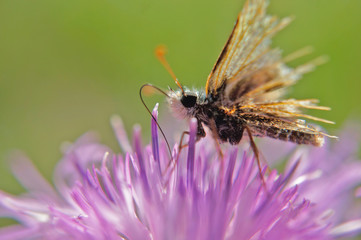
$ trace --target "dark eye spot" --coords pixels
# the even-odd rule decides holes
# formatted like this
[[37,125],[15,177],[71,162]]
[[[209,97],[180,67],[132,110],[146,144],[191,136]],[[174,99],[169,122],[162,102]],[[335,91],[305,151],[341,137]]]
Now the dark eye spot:
[[193,107],[196,103],[197,99],[197,96],[195,95],[183,95],[181,99],[182,100],[180,100],[184,107],[189,108]]

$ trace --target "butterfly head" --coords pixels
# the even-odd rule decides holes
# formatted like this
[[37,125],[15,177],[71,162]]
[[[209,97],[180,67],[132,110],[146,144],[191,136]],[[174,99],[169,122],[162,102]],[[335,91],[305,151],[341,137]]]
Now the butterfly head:
[[169,95],[168,102],[171,109],[175,116],[181,118],[191,117],[195,115],[196,107],[200,104],[201,98],[200,100],[200,95],[198,91],[184,91],[180,90],[176,91],[170,90],[168,94]]
[[197,98],[198,98],[196,94],[191,93],[186,95],[187,94],[182,95],[182,98],[181,96],[180,101],[185,108],[190,108],[194,107],[197,102]]

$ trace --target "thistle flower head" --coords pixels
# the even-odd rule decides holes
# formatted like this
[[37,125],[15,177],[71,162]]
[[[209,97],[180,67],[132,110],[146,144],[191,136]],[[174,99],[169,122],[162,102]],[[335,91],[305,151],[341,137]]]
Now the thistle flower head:
[[[286,156],[288,160],[283,174],[273,170],[268,173],[264,172],[266,189],[262,184],[252,155],[242,147],[230,147],[223,151],[224,156],[222,161],[214,147],[213,139],[208,137],[196,143],[197,124],[194,120],[190,121],[188,147],[181,152],[175,167],[168,167],[170,161],[176,159],[178,146],[174,147],[172,160],[170,158],[165,144],[159,140],[156,122],[152,120],[152,144],[142,147],[140,128],[135,128],[132,143],[129,142],[119,118],[113,117],[112,124],[124,154],[118,154],[86,135],[67,148],[62,159],[55,170],[53,187],[45,181],[27,159],[20,157],[14,168],[15,174],[28,192],[21,196],[14,196],[4,192],[0,193],[0,216],[14,218],[20,224],[1,228],[0,239],[127,239],[131,240],[204,239],[334,239],[351,235],[359,232],[361,228],[361,214],[358,207],[353,200],[352,192],[361,180],[361,165],[355,158],[355,141],[349,137],[344,138],[334,146],[319,149],[307,147],[300,147],[295,150],[290,148]],[[270,146],[273,142],[266,141],[267,145],[259,149],[266,154],[265,159],[272,159],[272,155],[276,150]],[[157,117],[157,108],[152,113]]]

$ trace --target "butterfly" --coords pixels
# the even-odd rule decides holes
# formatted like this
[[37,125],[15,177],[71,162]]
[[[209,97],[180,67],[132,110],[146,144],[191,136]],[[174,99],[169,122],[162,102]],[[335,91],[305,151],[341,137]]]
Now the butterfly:
[[280,19],[275,16],[268,15],[266,11],[268,4],[268,0],[247,0],[224,47],[207,79],[204,90],[191,90],[181,85],[166,61],[164,57],[166,51],[161,47],[156,50],[157,56],[172,76],[179,88],[175,90],[170,89],[166,94],[170,108],[175,115],[180,118],[196,118],[198,122],[197,131],[197,139],[203,138],[206,134],[205,127],[209,128],[214,138],[222,142],[227,142],[234,145],[240,142],[245,132],[248,134],[260,168],[258,151],[252,137],[268,137],[298,144],[305,144],[317,146],[323,146],[325,136],[334,137],[320,131],[315,127],[307,124],[303,119],[308,119],[328,123],[334,122],[301,113],[303,109],[330,110],[330,108],[317,105],[318,100],[314,99],[281,99],[288,87],[294,84],[306,73],[311,71],[324,61],[322,57],[303,65],[294,68],[288,67],[286,63],[309,52],[307,48],[282,59],[280,48],[271,48],[271,38],[291,22],[291,18]]

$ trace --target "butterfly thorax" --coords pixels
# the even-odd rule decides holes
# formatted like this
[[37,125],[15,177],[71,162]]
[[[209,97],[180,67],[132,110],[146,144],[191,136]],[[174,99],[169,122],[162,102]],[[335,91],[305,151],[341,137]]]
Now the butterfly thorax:
[[237,117],[239,110],[234,107],[227,107],[220,99],[213,95],[206,95],[204,91],[186,91],[184,94],[180,91],[170,92],[168,101],[171,109],[174,115],[179,118],[196,118],[198,122],[197,138],[201,138],[205,136],[205,131],[203,126],[207,126],[211,131],[215,138],[219,139],[224,142],[229,142],[232,144],[237,144],[241,140],[243,133],[243,128],[244,122],[242,118]]

